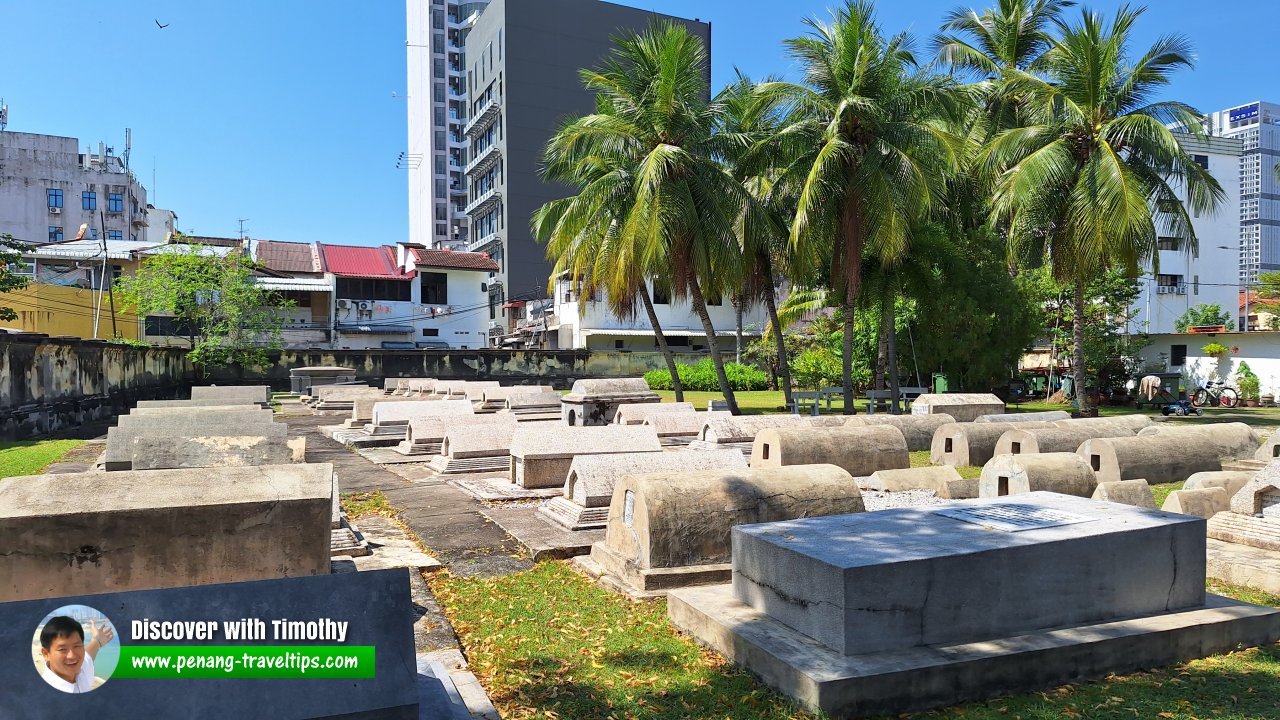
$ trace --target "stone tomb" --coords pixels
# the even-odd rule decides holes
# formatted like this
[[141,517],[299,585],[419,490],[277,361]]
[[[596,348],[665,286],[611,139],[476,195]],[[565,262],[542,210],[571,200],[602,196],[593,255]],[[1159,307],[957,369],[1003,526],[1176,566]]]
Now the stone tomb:
[[220,583],[329,573],[333,472],[331,464],[294,464],[269,466],[192,469],[60,474],[12,478],[0,482],[0,585],[0,601],[55,597],[91,590],[102,592]]
[[1105,502],[1111,502],[1154,510],[1156,507],[1151,486],[1144,480],[1128,480],[1099,483],[1091,497],[1092,499]]
[[1136,433],[1123,423],[1104,425],[1072,426],[1011,429],[1002,434],[997,441],[994,451],[995,455],[1075,452],[1086,440],[1103,437],[1132,437]]
[[619,405],[611,422],[622,425],[641,425],[650,417],[660,414],[682,413],[686,414],[696,412],[695,406],[689,402],[660,402],[658,403],[626,403]]
[[191,390],[191,400],[230,400],[237,404],[243,402],[263,404],[269,404],[271,399],[271,390],[269,386],[193,386]]
[[290,378],[290,388],[292,393],[301,395],[307,392],[309,388],[331,384],[356,382],[356,371],[352,368],[348,368],[336,366],[316,366],[312,367],[291,368],[289,372]]
[[837,425],[844,425],[843,416],[831,416],[827,418],[813,418],[797,415],[786,414],[743,416],[712,417],[709,412],[706,422],[697,439],[689,442],[689,448],[697,450],[737,449],[750,458],[756,435],[764,429],[788,427],[813,427],[811,420],[829,420],[838,421]]
[[1203,520],[1048,493],[1033,493],[1013,498],[742,526],[733,529],[733,583],[671,591],[667,602],[672,623],[805,706],[841,718],[900,714],[1166,664],[1280,639],[1280,610],[1205,595]]
[[336,385],[322,386],[314,390],[316,394],[311,396],[310,404],[314,410],[323,411],[350,411],[354,409],[354,401],[360,398],[375,398],[382,401],[386,397],[380,388],[363,385]]
[[490,426],[512,422],[511,417],[500,414],[469,414],[411,418],[409,422],[405,440],[395,447],[396,452],[408,456],[440,454],[445,437],[449,430],[471,426]]
[[1208,519],[1219,513],[1229,511],[1231,497],[1223,487],[1211,487],[1206,489],[1177,490],[1169,493],[1161,507],[1164,512],[1195,516]]
[[[415,617],[408,571],[401,569],[286,578],[167,589],[109,592],[99,588],[78,588],[75,594],[0,605],[0,661],[0,673],[11,680],[0,687],[0,714],[10,718],[92,718],[100,720],[127,718],[271,718],[275,720],[418,720],[420,702],[435,697],[420,698],[414,672],[413,621]],[[227,640],[221,626],[247,618],[313,621],[324,618],[348,622],[344,642],[267,640],[242,644],[372,646],[376,673],[368,678],[242,679],[224,677],[110,680],[86,695],[56,692],[35,677],[32,659],[32,638],[36,623],[53,609],[68,605],[86,605],[105,613],[114,626],[117,638],[126,644],[192,646],[238,644]],[[211,640],[130,640],[131,623],[146,620],[217,622],[218,633]]]
[[740,452],[727,450],[711,451],[686,451],[577,456],[572,461],[562,495],[553,499],[539,509],[545,517],[568,530],[578,531],[605,527],[614,488],[619,479],[626,476],[661,472],[719,470],[746,470],[747,461]]
[[1135,434],[1144,428],[1153,426],[1152,419],[1148,416],[1140,414],[1126,414],[1099,418],[1075,418],[1068,420],[1057,421],[1052,424],[1056,427],[1067,428],[1079,428],[1083,427],[1105,429],[1109,429],[1119,425],[1130,429]]
[[730,576],[731,530],[740,524],[863,512],[864,506],[860,491],[850,474],[833,465],[816,465],[759,469],[661,473],[625,476],[616,481],[609,508],[605,540],[593,544],[589,558],[574,561],[613,587],[636,596],[657,593],[679,587],[727,581]]
[[249,407],[261,407],[261,404],[247,401],[240,401],[233,399],[205,399],[203,400],[141,400],[136,403],[131,412],[135,413],[144,409],[150,411],[158,409],[198,408]]
[[947,487],[962,479],[958,472],[952,466],[937,466],[883,470],[878,471],[865,478],[858,478],[859,485],[865,489],[883,492],[898,492],[914,490],[930,490],[940,497],[951,497],[946,492]]
[[567,425],[579,427],[611,424],[620,404],[647,403],[659,403],[662,399],[648,387],[648,383],[642,378],[624,378],[620,379],[591,379],[575,381],[569,393],[562,397],[562,418]]
[[877,471],[910,468],[910,459],[903,433],[896,426],[866,426],[766,428],[755,437],[750,465],[755,468],[828,464],[840,467],[855,477],[866,477]]
[[470,401],[463,399],[429,401],[425,400],[402,402],[389,402],[383,401],[375,403],[372,410],[371,424],[378,428],[407,427],[411,420],[434,417],[474,415],[474,409]]
[[1242,489],[1252,481],[1256,474],[1252,472],[1232,471],[1221,471],[1219,472],[1205,472],[1197,473],[1188,478],[1181,489],[1187,490],[1220,487],[1224,489],[1229,497],[1233,497]]
[[995,394],[967,393],[957,393],[953,394],[922,394],[912,402],[912,415],[946,414],[950,415],[959,423],[972,422],[982,415],[1003,414],[1006,406]]
[[1221,470],[1220,449],[1211,444],[1200,443],[1181,433],[1165,433],[1154,435],[1141,435],[1132,437],[1096,438],[1085,441],[1076,452],[1088,461],[1096,474],[1099,482],[1145,479],[1150,485],[1184,481],[1196,473]]
[[1006,414],[996,414],[980,416],[973,421],[979,423],[1040,421],[1049,422],[1071,420],[1071,414],[1065,411],[1058,410],[1054,411],[1030,412]]
[[437,382],[434,387],[434,394],[441,399],[467,399],[469,390],[481,390],[485,388],[500,388],[500,381],[473,381],[451,380]]
[[1220,458],[1243,459],[1252,459],[1259,448],[1260,440],[1256,432],[1248,424],[1236,422],[1186,426],[1153,425],[1137,432],[1138,437],[1159,436],[1173,436],[1182,438],[1184,442],[1203,448],[1212,448]]
[[942,426],[935,432],[930,449],[930,458],[932,463],[950,465],[954,467],[971,466],[981,467],[995,455],[997,443],[1008,430],[1042,428],[1050,426],[1041,420],[1015,423],[983,423],[961,422]]
[[1280,594],[1280,461],[1272,461],[1252,480],[1231,497],[1227,511],[1215,514],[1208,520],[1208,560],[1210,577],[1226,582],[1252,587],[1274,594]]
[[194,414],[183,416],[155,415],[137,416],[123,416],[119,418],[120,425],[108,429],[106,447],[103,457],[103,469],[110,471],[131,470],[135,439],[141,437],[171,438],[197,436],[220,437],[252,435],[273,438],[285,438],[288,430],[286,425],[273,422],[269,419],[245,418],[221,414],[216,420]]
[[522,394],[516,394],[509,397],[505,403],[505,409],[499,412],[509,413],[515,416],[521,422],[561,421],[561,395],[553,391],[545,391],[540,393]]
[[507,471],[510,463],[510,449],[518,424],[514,417],[507,415],[495,415],[495,421],[490,423],[464,425],[448,424],[444,431],[440,454],[430,460],[429,467],[441,474],[451,474]]
[[983,468],[980,479],[979,498],[993,498],[1043,491],[1088,498],[1093,495],[1097,486],[1097,479],[1084,458],[1073,452],[1064,453],[1012,454],[994,456]]
[[956,422],[951,415],[940,414],[919,415],[865,414],[846,418],[845,426],[860,426],[891,425],[898,428],[903,434],[910,452],[930,450],[933,436],[939,427]]
[[564,485],[573,460],[575,456],[643,452],[662,452],[662,446],[652,428],[644,426],[566,427],[561,425],[540,424],[519,426],[512,441],[509,477],[512,483],[526,489],[552,488]]
[[279,465],[305,462],[305,436],[292,439],[284,437],[247,436],[192,436],[164,437],[144,436],[135,438],[131,461],[131,470],[145,470]]
[[343,425],[350,429],[362,429],[372,423],[373,409],[376,404],[402,402],[423,402],[422,399],[400,396],[372,395],[354,399],[350,418]]
[[687,446],[696,439],[708,421],[713,419],[733,417],[728,411],[707,411],[705,412],[679,413],[658,413],[645,418],[642,424],[653,428],[665,446]]
[[495,412],[506,409],[508,398],[524,395],[535,395],[545,393],[554,393],[554,387],[547,385],[518,385],[514,386],[481,389],[481,396],[477,410],[489,412]]

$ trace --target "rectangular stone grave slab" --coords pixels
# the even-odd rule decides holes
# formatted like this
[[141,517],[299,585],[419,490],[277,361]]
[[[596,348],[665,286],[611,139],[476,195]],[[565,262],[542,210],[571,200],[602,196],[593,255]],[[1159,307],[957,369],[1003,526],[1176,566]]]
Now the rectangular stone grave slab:
[[733,417],[726,411],[707,411],[705,412],[677,413],[663,413],[647,417],[642,424],[654,427],[656,433],[662,438],[673,437],[697,437],[709,420]]
[[474,408],[468,400],[447,400],[404,402],[377,402],[372,408],[372,423],[377,426],[388,425],[408,425],[411,419],[434,417],[464,415],[474,415]]
[[267,386],[193,386],[191,390],[191,400],[198,400],[217,399],[221,400],[234,399],[257,403],[269,403],[271,398],[271,388]]
[[[128,417],[154,415],[201,415],[208,416],[223,413],[233,413],[242,412],[249,408],[259,408],[254,404],[221,404],[223,405],[173,406],[153,406],[132,408],[129,412],[118,417]],[[272,413],[270,409],[262,409],[261,413]]]
[[[275,720],[419,720],[419,697],[415,682],[413,631],[414,616],[408,571],[399,569],[175,588],[75,595],[0,604],[0,671],[8,680],[0,685],[0,715],[16,718],[89,718],[112,720],[119,718],[271,718]],[[123,645],[332,645],[342,647],[374,646],[375,676],[368,678],[235,679],[231,678],[109,679],[87,695],[57,692],[36,677],[32,655],[32,635],[41,617],[67,605],[85,605],[106,615]],[[132,623],[140,621],[209,621],[219,624],[216,640],[132,640]],[[344,641],[272,640],[272,620],[315,622],[324,619],[348,623]],[[226,640],[221,623],[256,617],[266,623],[267,640],[244,641]]]
[[647,418],[660,414],[683,413],[692,413],[697,411],[692,403],[684,402],[657,403],[625,403],[618,405],[613,421],[617,424],[628,425],[636,425],[643,424]]
[[733,586],[738,599],[840,653],[856,655],[930,645],[975,642],[1051,628],[1107,621],[1200,606],[1204,601],[1204,520],[1038,491],[994,501],[981,500],[937,509],[910,508],[737,527],[733,532]]
[[578,427],[523,425],[518,428],[511,447],[510,481],[524,488],[551,488],[563,486],[574,457],[579,455],[608,454],[635,452],[662,452],[662,445],[651,427],[631,426]]
[[357,398],[353,402],[351,417],[347,422],[348,427],[360,427],[372,421],[373,409],[376,404],[419,401],[419,399],[399,396],[388,396],[384,394]]
[[580,427],[606,425],[612,422],[620,404],[661,403],[661,397],[651,390],[644,378],[619,378],[615,379],[591,379],[575,381],[569,393],[562,397],[562,417],[567,425]]
[[106,449],[103,456],[104,469],[110,471],[131,470],[135,438],[140,437],[174,437],[203,436],[211,437],[242,436],[248,434],[272,438],[285,438],[288,430],[287,425],[270,422],[213,422],[207,419],[196,417],[136,416],[139,420],[145,417],[154,417],[154,422],[136,422],[123,426],[108,429]]
[[248,400],[228,399],[211,399],[193,400],[186,399],[182,400],[141,400],[136,403],[135,409],[146,408],[189,408],[231,406],[261,406],[263,403],[256,403]]
[[[131,463],[131,470],[147,470],[244,466],[279,465],[300,462],[299,453],[286,437],[242,436],[207,437],[201,436],[158,437],[135,437]],[[298,438],[298,442],[305,442],[305,438]]]
[[407,439],[395,448],[397,452],[406,455],[440,454],[445,436],[449,430],[465,427],[498,425],[515,423],[516,419],[512,415],[496,414],[481,414],[465,415],[421,417],[411,419],[408,426]]
[[90,590],[106,592],[321,574],[328,573],[334,467],[329,464],[294,464],[273,466],[137,471],[29,476],[0,480],[0,581],[0,602],[57,596]]
[[490,424],[457,426],[447,429],[441,447],[441,454],[431,460],[430,467],[442,474],[453,474],[503,471],[509,467],[511,443],[517,427],[516,421],[508,416],[501,416],[511,419]]
[[984,415],[997,415],[1005,413],[1005,405],[997,396],[987,393],[951,393],[947,394],[922,394],[912,402],[912,414],[917,415],[937,414],[941,413],[951,415],[958,423],[971,422]]

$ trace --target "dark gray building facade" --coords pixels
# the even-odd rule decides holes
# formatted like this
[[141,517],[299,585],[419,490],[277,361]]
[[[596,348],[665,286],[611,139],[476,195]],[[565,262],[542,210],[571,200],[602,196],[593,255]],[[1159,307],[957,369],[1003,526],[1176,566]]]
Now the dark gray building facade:
[[595,98],[582,87],[579,70],[598,66],[613,48],[612,39],[623,30],[643,31],[657,18],[683,22],[710,46],[710,24],[593,0],[492,0],[480,15],[464,41],[469,115],[464,130],[468,145],[466,213],[470,230],[468,250],[488,252],[499,264],[501,271],[489,287],[491,320],[504,325],[505,302],[546,298],[551,263],[546,260],[544,247],[533,239],[529,222],[535,210],[544,203],[570,194],[570,188],[543,182],[539,170],[548,139],[566,118],[592,112]]

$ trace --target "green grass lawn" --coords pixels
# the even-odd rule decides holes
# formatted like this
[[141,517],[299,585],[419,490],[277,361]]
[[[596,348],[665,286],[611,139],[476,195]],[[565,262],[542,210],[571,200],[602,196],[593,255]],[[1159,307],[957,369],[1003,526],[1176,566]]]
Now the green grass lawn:
[[[458,635],[475,672],[503,717],[556,719],[639,718],[658,720],[681,718],[815,718],[675,631],[667,620],[665,600],[635,602],[605,590],[560,562],[545,562],[524,573],[489,579],[459,578],[442,571],[429,581]],[[1183,720],[1218,718],[1230,720],[1262,720],[1280,717],[1280,646],[1247,650],[1156,670],[939,710],[914,717],[956,720],[1056,720],[1060,718]],[[1252,602],[1280,606],[1280,596],[1213,584],[1209,590]]]
[[57,461],[70,451],[84,444],[84,440],[45,440],[35,441],[0,442],[0,479],[11,477],[38,474],[50,464]]
[[[911,467],[929,467],[934,466],[930,460],[930,451],[915,451],[910,453]],[[983,468],[976,466],[962,466],[955,468],[962,478],[973,479],[979,478]]]

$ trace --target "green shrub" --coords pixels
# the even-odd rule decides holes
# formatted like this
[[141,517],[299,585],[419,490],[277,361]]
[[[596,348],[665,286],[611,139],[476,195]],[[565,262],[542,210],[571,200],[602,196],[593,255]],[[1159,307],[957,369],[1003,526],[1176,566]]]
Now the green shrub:
[[798,387],[809,390],[816,390],[841,384],[843,376],[840,357],[825,348],[805,350],[791,361],[791,372],[793,380]]
[[[677,364],[677,370],[684,390],[714,392],[721,391],[714,364],[710,358],[706,358],[693,365]],[[725,364],[725,371],[733,391],[752,391],[768,389],[768,377],[766,373],[754,367],[731,362]],[[652,390],[672,390],[673,386],[669,370],[653,370],[645,373],[644,377]]]
[[1210,342],[1201,347],[1205,356],[1214,357],[1221,357],[1227,355],[1231,350],[1218,342]]

